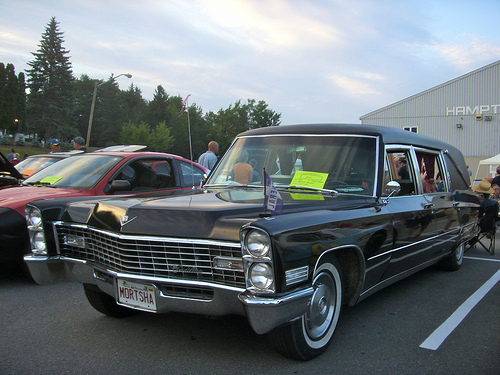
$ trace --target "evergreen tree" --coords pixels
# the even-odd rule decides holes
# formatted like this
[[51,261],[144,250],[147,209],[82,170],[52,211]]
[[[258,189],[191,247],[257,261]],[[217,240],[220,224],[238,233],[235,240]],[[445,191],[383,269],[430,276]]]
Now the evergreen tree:
[[25,104],[26,96],[24,91],[25,89],[24,75],[22,72],[16,77],[14,65],[10,63],[6,66],[2,63],[0,63],[0,129],[5,129],[10,133],[15,133],[23,130],[21,125],[24,125],[25,117]]
[[8,82],[7,71],[4,63],[0,63],[0,130],[6,129],[10,128],[12,119],[10,118],[8,102],[7,86]]
[[170,119],[167,117],[168,95],[162,86],[158,85],[152,99],[148,104],[147,109],[146,121],[151,124],[158,124],[162,122],[168,123]]
[[129,120],[135,123],[139,123],[145,120],[144,119],[146,108],[146,100],[143,99],[141,90],[138,87],[131,84],[127,91],[122,91],[122,116],[124,116],[121,120]]
[[63,48],[63,32],[59,32],[59,24],[53,16],[44,32],[37,52],[32,52],[35,59],[27,64],[32,68],[27,70],[29,91],[27,108],[28,118],[28,129],[37,133],[41,137],[47,139],[54,137],[69,139],[75,132],[75,122],[71,114],[73,107],[73,84],[74,78],[72,74],[71,64],[68,55],[69,51]]

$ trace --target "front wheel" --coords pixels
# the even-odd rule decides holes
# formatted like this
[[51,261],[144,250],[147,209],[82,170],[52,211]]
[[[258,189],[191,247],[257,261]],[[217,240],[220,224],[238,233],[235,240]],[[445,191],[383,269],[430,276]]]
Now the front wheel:
[[105,293],[101,291],[95,286],[91,284],[84,284],[84,289],[86,297],[88,301],[92,306],[95,309],[103,314],[117,318],[121,318],[128,317],[134,315],[138,313],[138,311],[121,306],[117,304],[114,298]]
[[325,351],[330,343],[339,319],[342,303],[342,280],[340,272],[340,268],[337,261],[334,259],[329,263],[324,263],[316,270],[313,282],[314,291],[308,308],[306,312],[302,317],[287,325],[275,329],[268,334],[271,343],[278,352],[287,357],[304,361],[309,360],[319,355]]

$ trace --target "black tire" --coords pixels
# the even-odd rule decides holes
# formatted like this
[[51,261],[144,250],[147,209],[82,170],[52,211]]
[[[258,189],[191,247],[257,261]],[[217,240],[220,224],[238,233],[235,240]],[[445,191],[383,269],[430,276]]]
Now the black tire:
[[463,262],[463,257],[465,252],[466,244],[464,241],[463,243],[459,244],[452,254],[445,258],[440,261],[439,265],[444,269],[450,271],[457,271],[461,266]]
[[99,290],[96,286],[89,284],[84,284],[84,289],[86,298],[93,308],[102,313],[109,316],[117,318],[123,318],[135,315],[138,311],[118,305],[114,298],[103,292]]
[[323,353],[328,347],[337,326],[341,310],[343,296],[342,287],[342,281],[340,267],[337,260],[333,259],[329,262],[326,262],[319,266],[315,273],[313,281],[314,291],[308,311],[299,319],[284,326],[276,328],[268,334],[271,345],[281,354],[290,358],[305,361],[309,360]]

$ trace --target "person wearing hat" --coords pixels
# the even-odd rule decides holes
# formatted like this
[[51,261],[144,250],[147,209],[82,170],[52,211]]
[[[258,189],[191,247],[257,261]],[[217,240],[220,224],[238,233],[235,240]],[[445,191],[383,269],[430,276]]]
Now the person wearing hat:
[[7,155],[7,159],[12,160],[14,159],[15,150],[13,149],[10,150],[12,151],[8,154]]
[[52,139],[50,142],[51,152],[49,153],[53,153],[60,152],[60,143],[58,139]]
[[495,200],[489,198],[492,193],[493,193],[493,189],[489,180],[483,179],[479,184],[472,187],[472,190],[480,194],[479,197],[480,206],[479,209],[479,227],[481,228],[481,232],[485,232],[491,229],[495,225],[495,221],[498,220],[499,207],[499,203]]
[[85,141],[83,137],[79,136],[78,136],[74,138],[72,142],[75,150],[79,150],[85,152],[87,152],[87,150],[85,146]]

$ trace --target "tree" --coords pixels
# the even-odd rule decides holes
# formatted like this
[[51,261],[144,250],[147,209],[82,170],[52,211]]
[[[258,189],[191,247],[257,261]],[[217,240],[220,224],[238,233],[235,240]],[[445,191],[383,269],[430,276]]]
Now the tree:
[[[91,145],[106,146],[116,144],[116,135],[120,133],[122,124],[127,121],[132,121],[132,119],[124,116],[123,110],[124,102],[123,100],[124,92],[120,90],[118,84],[115,80],[111,78],[104,82],[92,80],[94,83],[99,82],[97,91],[93,121],[91,139]],[[88,115],[90,112],[90,104],[87,109]],[[92,85],[92,95],[94,86]],[[88,128],[88,119],[86,125]]]
[[6,66],[2,63],[0,63],[0,129],[5,129],[10,133],[15,133],[22,130],[22,125],[24,125],[26,116],[25,105],[26,98],[25,91],[25,84],[24,75],[22,72],[16,77],[14,65],[10,63]]
[[139,125],[134,124],[134,123],[130,121],[123,124],[120,134],[120,139],[121,143],[126,144],[132,144],[145,145],[149,147],[151,134],[151,129],[149,125],[142,121]]
[[281,115],[269,109],[267,104],[263,101],[259,101],[256,106],[255,99],[247,100],[247,104],[242,104],[240,99],[234,105],[230,105],[226,110],[221,109],[215,114],[211,114],[210,116],[214,124],[213,131],[221,149],[225,149],[236,135],[244,131],[256,128],[279,125]]
[[127,91],[122,91],[121,95],[122,105],[122,109],[121,113],[123,117],[122,119],[123,121],[128,120],[137,123],[144,121],[144,117],[147,105],[145,100],[143,99],[141,90],[138,87],[131,84]]
[[79,79],[75,79],[74,84],[74,102],[72,112],[72,117],[74,118],[76,129],[75,127],[74,133],[71,138],[78,136],[86,137],[92,100],[94,84],[97,80],[92,80],[89,76],[84,74]]
[[168,113],[167,109],[169,96],[161,85],[158,85],[152,99],[148,104],[146,114],[146,121],[150,124],[158,124],[162,122],[167,123],[170,119],[166,117]]
[[170,134],[169,130],[164,122],[157,125],[153,131],[148,123],[142,122],[138,125],[137,125],[130,121],[123,124],[120,133],[120,142],[124,144],[139,144],[148,146],[148,149],[156,151],[165,152],[169,149],[172,143],[173,139]]
[[155,128],[152,132],[149,143],[151,150],[162,152],[167,152],[172,145],[173,141],[173,137],[170,135],[170,131],[164,122],[160,122]]
[[71,114],[73,106],[73,85],[74,79],[68,55],[69,51],[63,48],[63,33],[59,31],[59,24],[53,16],[43,34],[37,52],[32,52],[35,59],[27,64],[32,68],[27,70],[29,91],[27,107],[28,121],[28,129],[39,134],[42,138],[49,139],[53,137],[70,139],[74,132],[75,122]]

